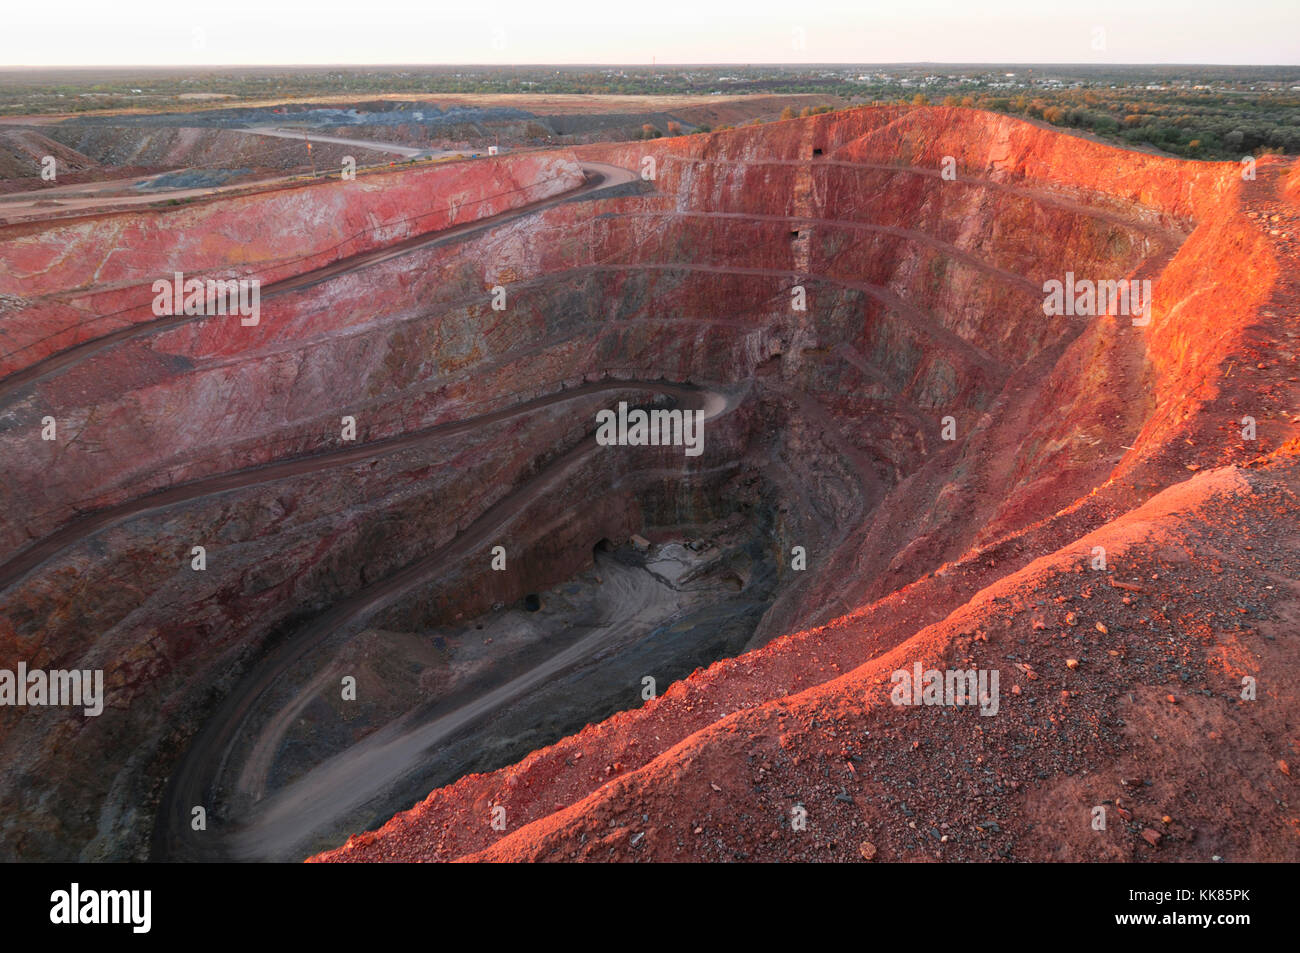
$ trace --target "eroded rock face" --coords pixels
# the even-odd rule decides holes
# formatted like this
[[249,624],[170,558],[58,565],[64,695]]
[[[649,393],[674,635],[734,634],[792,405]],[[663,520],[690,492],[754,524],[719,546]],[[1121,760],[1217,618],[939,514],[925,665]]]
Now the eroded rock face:
[[[1222,377],[1279,280],[1268,238],[1245,217],[1236,167],[1131,154],[968,109],[866,109],[688,138],[585,147],[205,203],[174,211],[125,214],[1,232],[4,370],[28,378],[0,396],[5,504],[0,529],[0,656],[42,667],[103,667],[109,710],[94,720],[52,711],[6,711],[0,745],[12,767],[0,781],[7,846],[12,857],[143,857],[166,779],[199,726],[263,649],[467,537],[466,532],[581,447],[596,409],[618,399],[651,400],[655,381],[690,383],[729,395],[732,410],[712,424],[698,460],[663,447],[652,460],[594,453],[572,458],[552,489],[500,525],[527,571],[494,577],[471,551],[382,605],[384,624],[417,628],[552,585],[590,562],[592,543],[658,526],[769,514],[782,587],[752,644],[799,632],[678,684],[660,703],[618,716],[500,773],[464,779],[338,857],[456,857],[489,847],[501,834],[472,823],[511,781],[509,856],[562,856],[570,848],[560,822],[606,807],[551,813],[609,781],[606,764],[643,768],[646,785],[696,798],[677,778],[673,745],[702,731],[691,750],[734,744],[715,724],[745,697],[776,724],[784,696],[827,683],[816,705],[840,706],[836,676],[893,650],[1037,556],[1055,552],[1186,475],[1184,446],[1201,447],[1198,467],[1224,463],[1204,442],[1207,415],[1242,397]],[[407,238],[558,195],[580,184],[580,161],[648,173],[639,185],[586,195],[265,297],[258,326],[218,318],[152,328],[146,283],[174,271],[232,270],[274,282]],[[1069,273],[1097,280],[1152,280],[1152,319],[1045,317],[1043,283]],[[44,376],[40,363],[116,330],[129,332]],[[552,769],[596,738],[608,758],[569,775]],[[619,784],[601,796],[620,810],[640,794]],[[190,570],[192,546],[206,546],[207,570]],[[793,546],[807,550],[809,570],[789,569]],[[356,418],[356,443],[341,440],[342,417]],[[64,436],[39,439],[47,415]],[[812,745],[813,729],[800,729],[791,745]]]

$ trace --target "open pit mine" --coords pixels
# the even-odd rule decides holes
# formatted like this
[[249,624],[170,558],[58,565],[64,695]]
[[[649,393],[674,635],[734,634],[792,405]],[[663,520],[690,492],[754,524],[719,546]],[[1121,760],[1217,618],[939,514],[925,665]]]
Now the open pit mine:
[[1129,151],[969,108],[867,107],[705,134],[514,153],[271,183],[160,202],[91,206],[0,225],[0,849],[5,860],[1300,860],[1294,786],[1300,609],[1298,385],[1300,166],[1279,156],[1250,164],[1194,162]]

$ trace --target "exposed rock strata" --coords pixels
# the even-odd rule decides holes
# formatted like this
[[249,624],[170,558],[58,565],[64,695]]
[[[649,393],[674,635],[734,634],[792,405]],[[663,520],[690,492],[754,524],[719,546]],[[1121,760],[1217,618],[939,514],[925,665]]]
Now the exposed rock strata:
[[[503,771],[464,779],[334,855],[341,859],[454,858],[490,848],[501,834],[471,821],[504,797],[512,827],[492,856],[600,856],[572,839],[636,804],[680,797],[684,812],[652,839],[655,856],[713,856],[714,847],[679,829],[702,797],[685,766],[715,751],[734,776],[745,731],[765,738],[793,695],[820,686],[807,704],[838,710],[853,729],[891,715],[858,700],[888,653],[939,652],[961,633],[938,625],[953,612],[990,613],[999,582],[1051,553],[1059,570],[1080,539],[1201,467],[1249,459],[1206,428],[1243,413],[1223,368],[1251,346],[1250,325],[1273,294],[1280,270],[1266,237],[1243,216],[1244,186],[1235,167],[1135,155],[973,110],[865,109],[704,136],[539,153],[186,207],[4,231],[0,290],[26,304],[1,316],[8,373],[148,316],[141,285],[161,273],[232,269],[273,281],[343,256],[571,188],[580,178],[574,156],[636,170],[653,157],[656,177],[637,193],[566,203],[455,242],[428,247],[266,301],[257,328],[217,319],[129,337],[85,361],[8,395],[0,412],[0,445],[6,464],[0,562],[90,514],[165,487],[281,460],[339,451],[339,416],[355,415],[362,443],[487,414],[594,380],[694,382],[737,394],[738,406],[713,431],[698,463],[662,454],[655,492],[614,458],[598,456],[511,537],[537,569],[501,582],[473,570],[395,604],[384,622],[414,625],[519,596],[585,566],[595,540],[769,506],[784,593],[762,623],[752,652],[680,683],[653,705],[617,716]],[[91,722],[31,711],[5,722],[0,744],[15,767],[0,782],[12,856],[140,856],[164,778],[206,713],[268,641],[440,547],[583,436],[600,398],[554,405],[447,440],[199,498],[108,527],[63,549],[3,590],[0,655],[44,665],[102,664],[110,684],[109,712]],[[1041,283],[1064,274],[1153,280],[1153,320],[1045,318]],[[1292,426],[1262,402],[1260,453],[1276,448]],[[1005,584],[1031,604],[1057,591],[1041,574]],[[209,570],[192,574],[186,556],[195,540],[209,544]],[[41,443],[38,422],[53,414],[69,440]],[[803,721],[787,748],[811,751],[820,736]],[[744,733],[722,720],[739,706],[755,707]],[[575,750],[598,751],[578,773],[561,770]],[[792,546],[808,548],[810,571],[788,570]],[[1257,492],[1290,506],[1280,478]],[[508,309],[492,310],[491,287],[507,288]],[[794,286],[805,289],[807,310],[792,309]],[[640,773],[612,783],[602,768]],[[951,415],[958,439],[941,437]]]

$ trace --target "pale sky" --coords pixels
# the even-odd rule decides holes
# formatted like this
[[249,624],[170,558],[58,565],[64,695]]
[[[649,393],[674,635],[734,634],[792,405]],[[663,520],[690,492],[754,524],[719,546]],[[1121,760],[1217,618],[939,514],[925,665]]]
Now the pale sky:
[[55,4],[36,1],[6,4],[0,36],[0,66],[82,65],[491,64],[581,63],[622,64],[689,63],[990,62],[1300,64],[1300,0],[1100,0],[1054,5],[1052,0],[597,0],[485,0],[465,4],[439,0],[278,0],[63,0]]

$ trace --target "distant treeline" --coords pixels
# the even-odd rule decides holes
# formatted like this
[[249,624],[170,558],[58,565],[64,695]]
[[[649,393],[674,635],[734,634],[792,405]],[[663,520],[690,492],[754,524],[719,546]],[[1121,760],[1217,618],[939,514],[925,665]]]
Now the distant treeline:
[[1042,120],[1057,126],[1085,129],[1106,139],[1137,145],[1149,145],[1179,156],[1198,159],[1233,159],[1268,153],[1300,153],[1300,95],[1276,93],[1245,97],[1239,94],[1185,93],[1161,93],[1143,90],[1062,90],[1030,95],[945,97],[940,101],[949,105],[964,105]]
[[226,103],[334,95],[364,97],[382,94],[499,93],[646,95],[797,93],[836,96],[847,106],[868,102],[938,103],[971,106],[1085,130],[1112,141],[1155,148],[1183,157],[1226,160],[1270,152],[1300,153],[1300,69],[1290,67],[948,66],[587,67],[267,68],[215,73],[168,71],[51,71],[27,74],[0,71],[0,114],[78,113],[131,108],[155,111],[200,107],[196,96],[228,97]]

